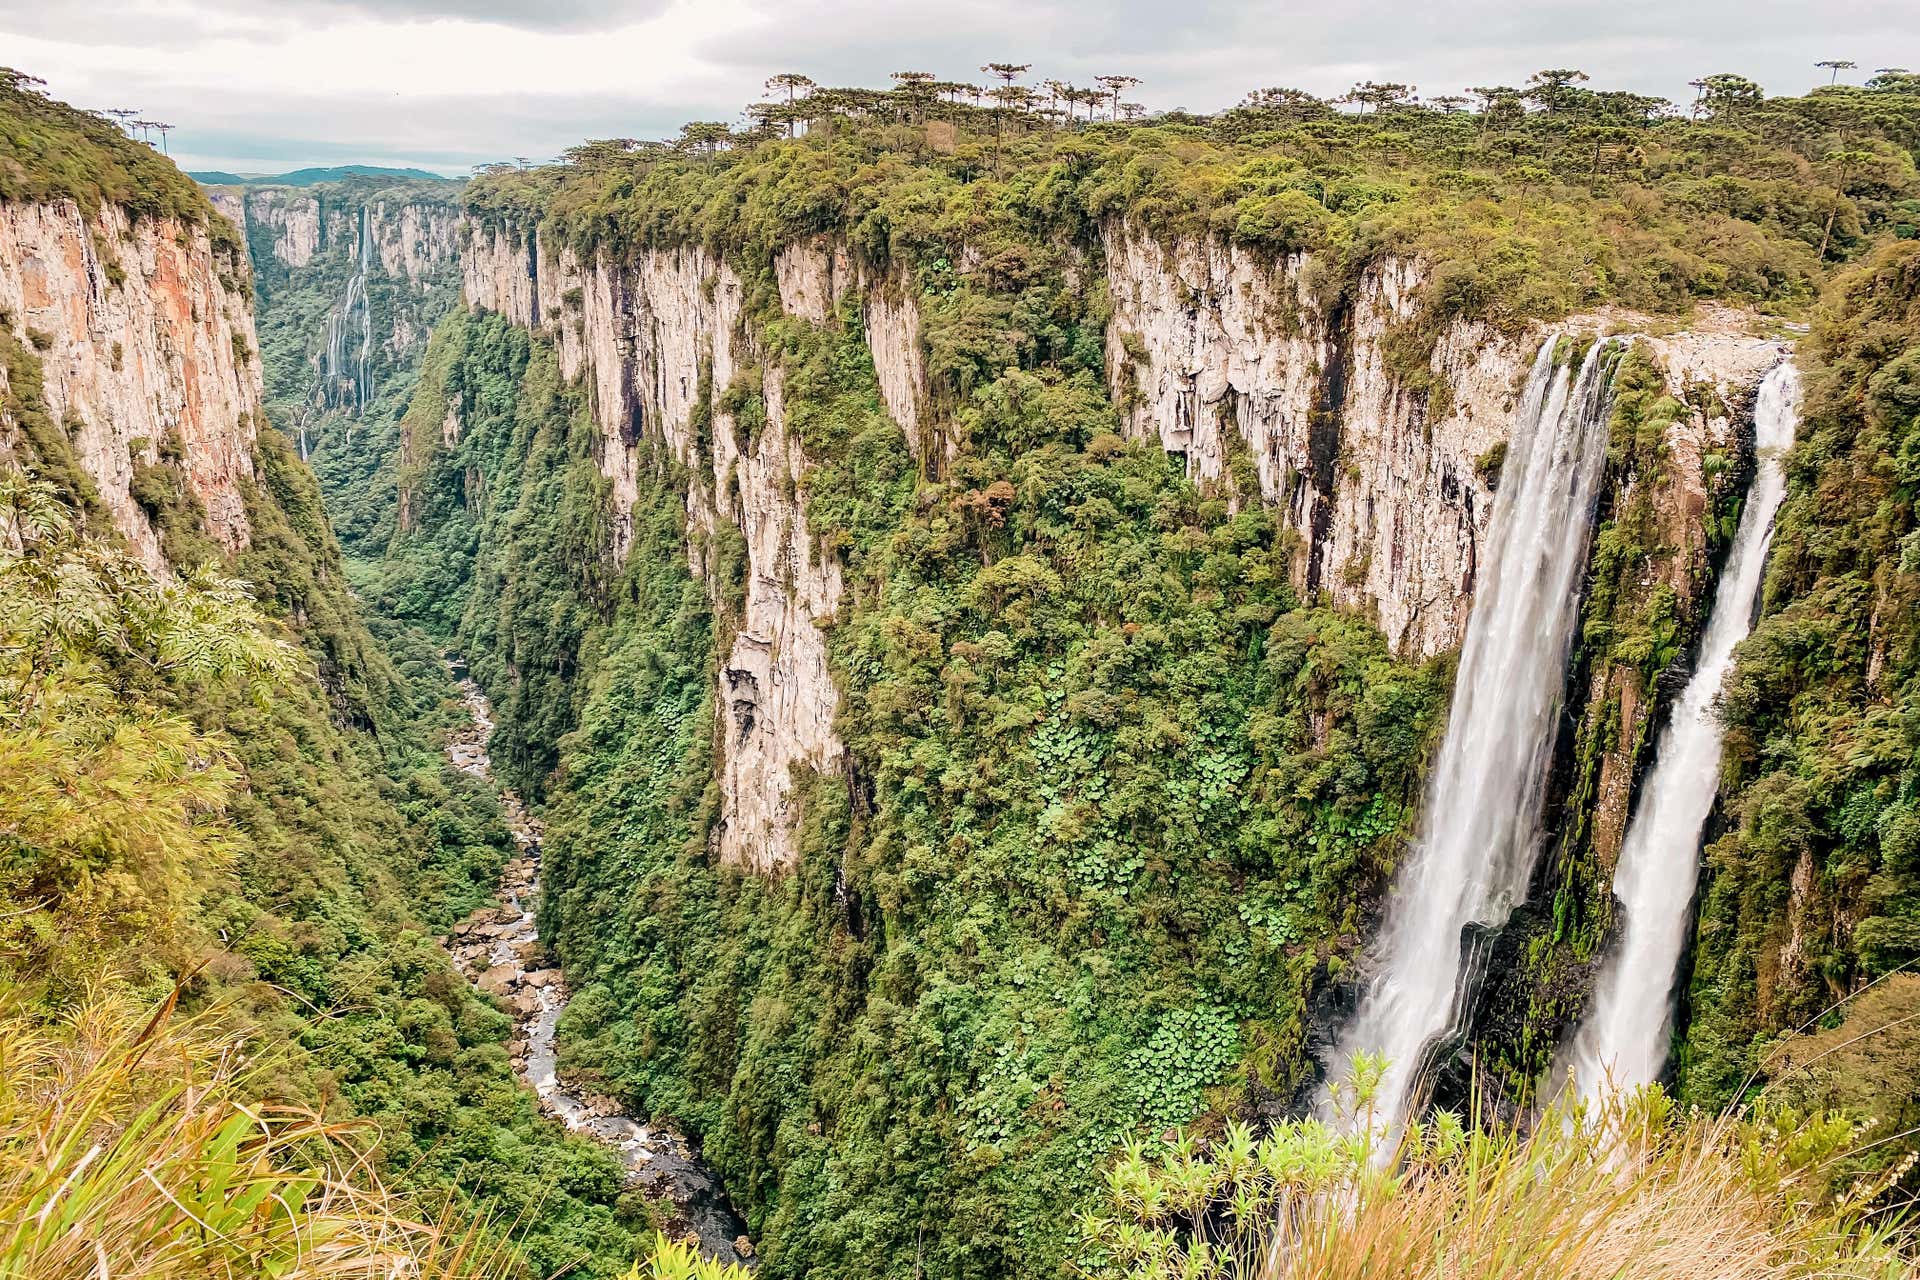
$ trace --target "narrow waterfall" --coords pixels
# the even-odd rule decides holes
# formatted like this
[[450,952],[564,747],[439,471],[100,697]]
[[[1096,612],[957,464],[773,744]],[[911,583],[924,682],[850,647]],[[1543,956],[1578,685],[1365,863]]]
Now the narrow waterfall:
[[1328,1065],[1330,1090],[1345,1082],[1356,1053],[1381,1054],[1389,1061],[1372,1110],[1372,1124],[1390,1146],[1417,1100],[1426,1056],[1437,1041],[1458,1028],[1470,986],[1464,937],[1470,928],[1503,924],[1526,887],[1539,843],[1538,828],[1607,443],[1611,377],[1621,346],[1613,339],[1594,343],[1577,374],[1554,363],[1555,339],[1547,340],[1534,363],[1516,418],[1494,505],[1486,563],[1466,634],[1447,729],[1429,788],[1421,834],[1400,870],[1375,953],[1378,969]]
[[1757,468],[1713,602],[1693,674],[1660,737],[1656,757],[1624,839],[1615,872],[1614,893],[1623,917],[1616,946],[1604,962],[1591,1004],[1565,1056],[1564,1069],[1581,1093],[1595,1098],[1608,1088],[1632,1088],[1657,1080],[1669,1055],[1674,987],[1684,948],[1697,884],[1700,841],[1717,791],[1723,732],[1714,708],[1738,645],[1751,630],[1776,514],[1786,491],[1781,455],[1792,443],[1798,417],[1799,383],[1792,365],[1783,362],[1764,379],[1755,405]]
[[362,206],[358,253],[358,273],[361,319],[361,341],[356,370],[356,411],[364,413],[370,390],[368,370],[371,347],[371,302],[367,286],[368,272],[372,255],[371,220],[371,206]]
[[[372,252],[370,206],[362,206],[354,254],[354,271],[340,300],[329,313],[320,357],[321,375],[319,394],[323,406],[349,408],[362,414],[370,397],[369,367],[371,348],[371,305],[367,284]],[[358,316],[358,349],[349,368],[348,348],[353,339],[356,312]]]

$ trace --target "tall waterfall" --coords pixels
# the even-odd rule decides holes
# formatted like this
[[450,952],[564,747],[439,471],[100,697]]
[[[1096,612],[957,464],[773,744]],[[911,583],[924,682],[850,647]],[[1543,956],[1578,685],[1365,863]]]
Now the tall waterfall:
[[1330,1085],[1343,1084],[1355,1053],[1383,1054],[1389,1061],[1373,1107],[1372,1123],[1390,1145],[1418,1096],[1425,1057],[1438,1039],[1458,1029],[1471,986],[1463,937],[1471,927],[1503,924],[1526,887],[1539,842],[1538,828],[1607,443],[1611,377],[1621,344],[1605,339],[1591,347],[1576,377],[1552,360],[1556,340],[1548,339],[1534,363],[1516,418],[1495,501],[1481,586],[1469,621],[1447,728],[1426,801],[1422,833],[1401,870],[1376,949],[1378,969],[1328,1066]]
[[[362,206],[354,257],[354,271],[340,300],[329,313],[321,357],[320,401],[327,406],[353,409],[362,414],[370,397],[371,305],[366,282],[372,256],[370,206]],[[357,348],[348,359],[357,336]]]
[[1783,362],[1762,382],[1755,408],[1758,465],[1715,596],[1693,674],[1659,739],[1657,756],[1625,835],[1615,872],[1614,893],[1624,917],[1617,946],[1604,963],[1590,1007],[1573,1040],[1564,1065],[1576,1087],[1589,1097],[1654,1081],[1664,1068],[1670,1043],[1673,988],[1685,944],[1697,882],[1700,841],[1717,791],[1723,732],[1714,708],[1737,646],[1751,630],[1776,513],[1785,493],[1781,453],[1792,444],[1799,408],[1799,381],[1792,366]]

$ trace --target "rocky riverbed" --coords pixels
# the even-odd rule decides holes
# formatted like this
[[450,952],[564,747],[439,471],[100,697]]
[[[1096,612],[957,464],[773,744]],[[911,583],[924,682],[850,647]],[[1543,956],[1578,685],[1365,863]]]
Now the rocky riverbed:
[[[629,1178],[668,1212],[670,1231],[697,1242],[703,1254],[723,1262],[751,1262],[754,1253],[743,1224],[725,1199],[721,1186],[688,1139],[669,1126],[643,1122],[625,1113],[617,1101],[576,1088],[561,1078],[557,1065],[556,1024],[569,999],[565,985],[538,935],[536,913],[539,890],[540,827],[514,792],[500,792],[506,820],[520,851],[503,870],[499,893],[501,906],[479,909],[455,926],[445,943],[457,966],[481,991],[499,1000],[515,1020],[516,1032],[509,1046],[514,1068],[537,1095],[544,1110],[577,1132],[588,1134],[615,1150],[627,1167]],[[492,780],[487,744],[493,726],[488,699],[476,683],[462,676],[458,683],[472,723],[451,734],[447,749],[454,766],[476,777]]]

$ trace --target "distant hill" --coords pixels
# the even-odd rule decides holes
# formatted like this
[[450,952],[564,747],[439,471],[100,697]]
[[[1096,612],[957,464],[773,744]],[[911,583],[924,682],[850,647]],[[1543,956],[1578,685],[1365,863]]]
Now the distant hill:
[[360,165],[304,168],[276,175],[238,174],[226,171],[189,171],[189,177],[208,185],[250,185],[309,186],[356,177],[453,181],[446,175],[418,168],[402,168]]

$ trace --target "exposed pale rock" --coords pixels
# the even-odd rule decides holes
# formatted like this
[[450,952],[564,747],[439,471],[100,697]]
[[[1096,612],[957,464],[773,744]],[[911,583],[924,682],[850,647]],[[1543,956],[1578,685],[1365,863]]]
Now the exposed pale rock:
[[369,232],[377,260],[386,274],[419,283],[450,265],[458,254],[459,210],[451,203],[409,201],[404,203],[375,202],[369,209]]
[[[1300,255],[1270,261],[1237,246],[1201,238],[1165,245],[1116,228],[1105,239],[1112,310],[1107,342],[1108,380],[1128,433],[1183,455],[1191,474],[1205,481],[1222,476],[1235,452],[1248,452],[1266,499],[1298,535],[1297,585],[1371,614],[1398,653],[1424,657],[1457,647],[1463,637],[1493,495],[1478,463],[1509,435],[1516,392],[1550,327],[1509,335],[1457,318],[1440,331],[1425,372],[1441,398],[1405,386],[1389,357],[1395,329],[1416,319],[1424,273],[1413,260],[1389,260],[1363,275],[1346,304],[1332,310],[1317,296],[1315,263]],[[1699,380],[1726,392],[1751,387],[1779,355],[1779,347],[1747,336],[1738,313],[1713,312],[1683,334],[1652,339],[1653,352],[1677,390]],[[1610,310],[1561,321],[1550,330],[1588,336],[1648,325],[1647,318]],[[1686,439],[1727,429],[1698,419],[1674,428],[1681,486],[1698,488],[1698,449]],[[1689,513],[1697,520],[1703,488]]]
[[923,406],[928,387],[919,308],[904,279],[897,274],[871,282],[863,292],[863,311],[866,339],[873,358],[880,393],[891,417],[902,428],[915,453],[926,453],[931,444],[923,436]]
[[210,189],[206,193],[210,202],[216,210],[244,235],[246,226],[245,200],[238,191],[218,189]]
[[1663,520],[1664,541],[1682,553],[1667,562],[1668,582],[1683,599],[1691,598],[1706,569],[1705,518],[1707,500],[1706,453],[1731,450],[1735,427],[1726,414],[1708,414],[1699,409],[1690,392],[1697,387],[1711,391],[1715,399],[1749,410],[1753,392],[1769,370],[1789,353],[1786,343],[1748,333],[1743,314],[1717,308],[1704,311],[1685,331],[1645,339],[1666,375],[1671,394],[1693,411],[1670,426],[1664,439],[1668,451],[1662,471],[1671,496],[1655,504]]
[[823,235],[785,246],[774,257],[775,276],[783,310],[788,314],[823,324],[833,312],[844,293],[854,282],[854,273],[849,256],[844,249]]
[[926,393],[926,375],[918,306],[903,273],[896,271],[878,276],[855,263],[845,247],[823,235],[784,247],[775,255],[775,273],[783,311],[790,315],[823,324],[832,315],[849,287],[859,291],[866,339],[884,404],[917,452],[921,450],[922,403]]
[[738,501],[730,514],[747,538],[748,562],[745,604],[719,679],[725,748],[721,787],[730,807],[720,838],[721,857],[763,870],[788,864],[793,857],[791,837],[799,815],[789,803],[791,770],[802,765],[825,771],[838,769],[842,748],[832,726],[839,698],[829,668],[823,625],[831,618],[843,589],[839,561],[820,552],[807,527],[799,486],[806,466],[799,443],[785,428],[783,376],[770,365],[762,376],[768,423],[746,453],[735,453],[732,423],[720,415],[715,434],[718,470],[731,466]]
[[245,546],[250,535],[241,486],[253,473],[252,457],[261,396],[250,296],[243,265],[221,261],[204,228],[170,221],[133,221],[111,205],[89,215],[65,201],[51,204],[0,203],[0,307],[16,339],[35,348],[42,364],[47,410],[70,430],[78,457],[117,526],[142,561],[156,573],[166,573],[157,534],[129,491],[136,463],[156,464],[164,443],[176,444],[188,490],[204,508],[208,533],[230,551]]
[[319,200],[311,194],[279,188],[253,190],[246,199],[246,216],[252,223],[271,229],[273,256],[292,268],[305,268],[320,249],[322,241],[322,214]]
[[[1106,239],[1107,282],[1113,303],[1106,370],[1127,431],[1182,455],[1196,478],[1217,480],[1244,451],[1267,500],[1299,537],[1298,585],[1373,616],[1399,653],[1428,656],[1457,646],[1465,629],[1493,495],[1480,462],[1509,435],[1516,391],[1548,330],[1509,335],[1458,319],[1439,332],[1424,379],[1444,395],[1408,387],[1391,358],[1396,328],[1416,318],[1424,276],[1417,262],[1393,259],[1370,270],[1333,312],[1320,300],[1315,264],[1300,256],[1272,261],[1215,241],[1160,243],[1116,231]],[[842,591],[838,562],[820,553],[803,511],[806,461],[786,430],[780,371],[762,364],[744,321],[744,285],[734,269],[698,246],[641,252],[625,263],[578,257],[506,228],[472,224],[463,264],[468,303],[552,336],[565,377],[587,379],[600,432],[600,467],[611,483],[616,555],[626,551],[644,436],[658,441],[691,472],[689,557],[702,572],[704,540],[724,521],[738,528],[748,547],[747,593],[718,679],[723,727],[721,857],[765,871],[793,860],[793,769],[838,770],[843,751],[831,727],[837,704],[820,627],[832,617]],[[903,275],[871,276],[833,241],[819,237],[784,248],[771,264],[783,309],[799,318],[828,323],[847,288],[857,289],[883,400],[917,449],[927,448],[925,363],[917,302]],[[1701,379],[1724,391],[1754,384],[1779,349],[1747,337],[1731,314],[1651,342],[1677,393]],[[1671,437],[1674,533],[1696,548],[1704,450],[1726,441],[1726,422],[1678,423]],[[704,443],[690,429],[704,367],[715,399],[741,376],[758,377],[769,423],[756,440],[736,440],[735,423],[716,405]],[[1588,335],[1633,326],[1645,319],[1601,312],[1553,328]]]
[[503,997],[509,994],[517,984],[520,976],[519,971],[511,965],[498,965],[488,968],[479,974],[475,981],[477,987],[488,994]]
[[531,328],[539,322],[535,299],[535,251],[531,238],[501,226],[472,225],[467,253],[462,255],[463,284],[470,307],[495,312],[514,323]]
[[[584,264],[575,255],[496,227],[473,226],[463,260],[468,303],[547,333],[555,343],[563,376],[587,380],[600,433],[599,466],[610,482],[616,555],[628,547],[643,436],[661,443],[692,475],[688,504],[691,560],[703,571],[702,544],[724,521],[739,529],[748,551],[746,594],[718,680],[723,745],[720,856],[728,863],[767,872],[792,865],[798,813],[791,799],[794,767],[837,771],[843,752],[832,727],[838,705],[820,625],[832,615],[842,590],[839,564],[819,550],[804,515],[805,458],[786,430],[777,370],[762,370],[744,319],[745,287],[734,269],[697,246],[646,252],[619,266],[603,257]],[[769,423],[754,441],[739,440],[732,417],[715,405],[704,442],[692,430],[704,368],[714,401],[740,376],[759,376]],[[785,271],[797,305],[824,320],[836,295],[834,256],[822,248],[790,257]]]

